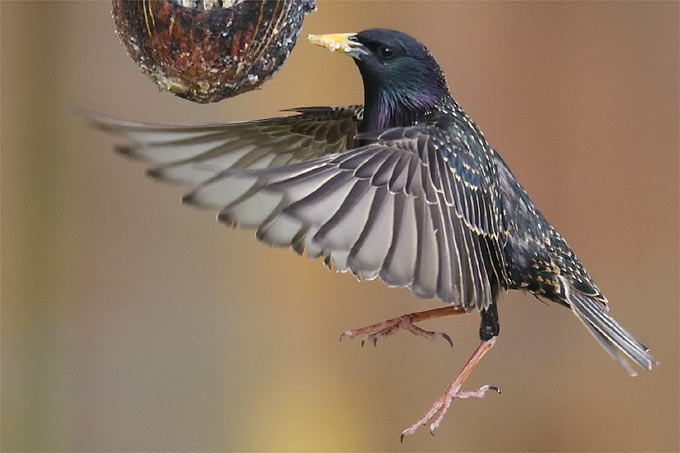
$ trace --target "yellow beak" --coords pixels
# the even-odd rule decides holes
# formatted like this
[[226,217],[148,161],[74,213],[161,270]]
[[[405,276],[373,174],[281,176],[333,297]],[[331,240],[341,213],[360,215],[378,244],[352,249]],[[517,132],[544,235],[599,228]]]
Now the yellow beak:
[[362,44],[352,38],[356,37],[356,33],[345,33],[343,34],[332,34],[316,35],[312,34],[308,35],[308,38],[311,43],[326,48],[332,52],[339,50],[355,58],[359,58],[363,54],[368,54],[368,52]]

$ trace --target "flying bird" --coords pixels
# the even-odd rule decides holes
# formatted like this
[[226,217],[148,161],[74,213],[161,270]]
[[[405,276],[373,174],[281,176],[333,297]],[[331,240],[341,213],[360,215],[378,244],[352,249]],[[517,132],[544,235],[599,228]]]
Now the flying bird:
[[328,267],[366,279],[379,278],[391,287],[406,287],[421,298],[438,298],[448,305],[424,312],[412,313],[362,328],[347,330],[342,335],[375,342],[403,328],[419,336],[450,338],[442,333],[425,330],[415,324],[428,319],[476,311],[481,314],[480,343],[460,372],[423,417],[401,432],[401,440],[429,422],[431,433],[438,427],[453,399],[480,398],[498,387],[487,385],[473,391],[462,391],[462,385],[479,360],[492,348],[500,331],[497,305],[501,291],[522,290],[570,309],[604,348],[631,376],[636,374],[628,360],[648,370],[658,363],[646,347],[609,315],[607,301],[563,237],[546,220],[500,155],[487,141],[482,132],[449,93],[444,73],[427,48],[408,34],[388,29],[370,29],[355,34],[310,35],[310,42],[351,56],[362,76],[365,96],[363,106],[298,108],[291,116],[235,123],[184,126],[135,123],[94,115],[89,118],[97,128],[126,137],[130,144],[117,148],[122,154],[151,163],[148,174],[157,179],[194,186],[182,199],[184,203],[218,210],[217,220],[223,224],[256,229],[257,238],[271,246],[292,248],[296,253],[322,259]]

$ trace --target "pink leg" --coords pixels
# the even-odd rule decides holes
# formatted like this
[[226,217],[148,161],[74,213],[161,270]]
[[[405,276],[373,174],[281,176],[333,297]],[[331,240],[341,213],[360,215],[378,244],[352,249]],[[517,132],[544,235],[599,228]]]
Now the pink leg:
[[361,328],[346,330],[340,335],[340,341],[346,336],[353,338],[363,335],[361,345],[363,346],[366,341],[373,342],[374,346],[376,345],[378,340],[393,334],[400,329],[405,329],[415,335],[421,336],[432,340],[437,337],[443,338],[453,347],[452,339],[446,334],[442,332],[424,330],[413,323],[422,321],[457,314],[465,313],[464,309],[459,307],[449,306],[421,312],[412,313]]
[[493,336],[490,340],[482,341],[453,382],[435,402],[427,413],[422,418],[401,432],[401,441],[403,442],[404,436],[414,434],[419,427],[425,425],[433,419],[434,419],[430,425],[430,431],[433,435],[451,404],[453,399],[482,398],[488,390],[494,390],[501,394],[499,387],[486,385],[475,391],[465,392],[459,390],[471,372],[484,355],[492,348],[497,338]]

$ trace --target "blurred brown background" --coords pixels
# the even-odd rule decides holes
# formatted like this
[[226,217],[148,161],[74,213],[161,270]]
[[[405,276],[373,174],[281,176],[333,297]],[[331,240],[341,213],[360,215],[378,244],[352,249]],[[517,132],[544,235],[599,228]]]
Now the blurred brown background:
[[319,2],[318,12],[308,17],[302,33],[358,31],[375,25],[401,29],[425,41],[443,66],[453,93],[504,156],[547,217],[565,235],[609,299],[616,318],[650,346],[662,365],[631,380],[568,311],[519,293],[507,294],[500,305],[502,330],[499,342],[467,382],[470,389],[485,383],[498,384],[505,393],[480,400],[455,402],[434,438],[423,431],[399,445],[399,432],[421,415],[452,379],[477,343],[478,316],[437,320],[424,325],[449,332],[456,348],[401,333],[377,346],[362,349],[357,341],[337,342],[340,331],[438,305],[376,282],[359,284],[349,275],[332,275],[321,264],[258,244],[251,231],[231,231],[213,222],[214,215],[178,205],[182,188],[159,185],[143,176],[143,167],[111,153],[113,139],[87,128],[67,107],[72,104],[123,118],[159,122],[210,122],[259,118],[293,106],[359,103],[362,99],[360,77],[351,61],[311,46],[303,38],[284,67],[262,90],[214,105],[197,105],[158,91],[127,56],[114,33],[109,2],[1,2],[2,60],[2,450],[137,451],[307,450],[400,451],[678,451],[678,429],[679,11],[678,2],[504,3],[420,2]]

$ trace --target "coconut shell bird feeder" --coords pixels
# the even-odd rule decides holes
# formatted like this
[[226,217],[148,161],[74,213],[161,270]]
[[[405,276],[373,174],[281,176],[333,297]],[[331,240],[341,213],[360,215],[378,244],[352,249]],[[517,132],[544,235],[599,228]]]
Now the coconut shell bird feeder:
[[257,88],[273,75],[284,63],[295,45],[306,14],[316,9],[315,0],[113,0],[113,13],[117,32],[128,53],[137,63],[143,72],[153,79],[161,89],[170,91],[178,96],[199,103],[216,102]]

